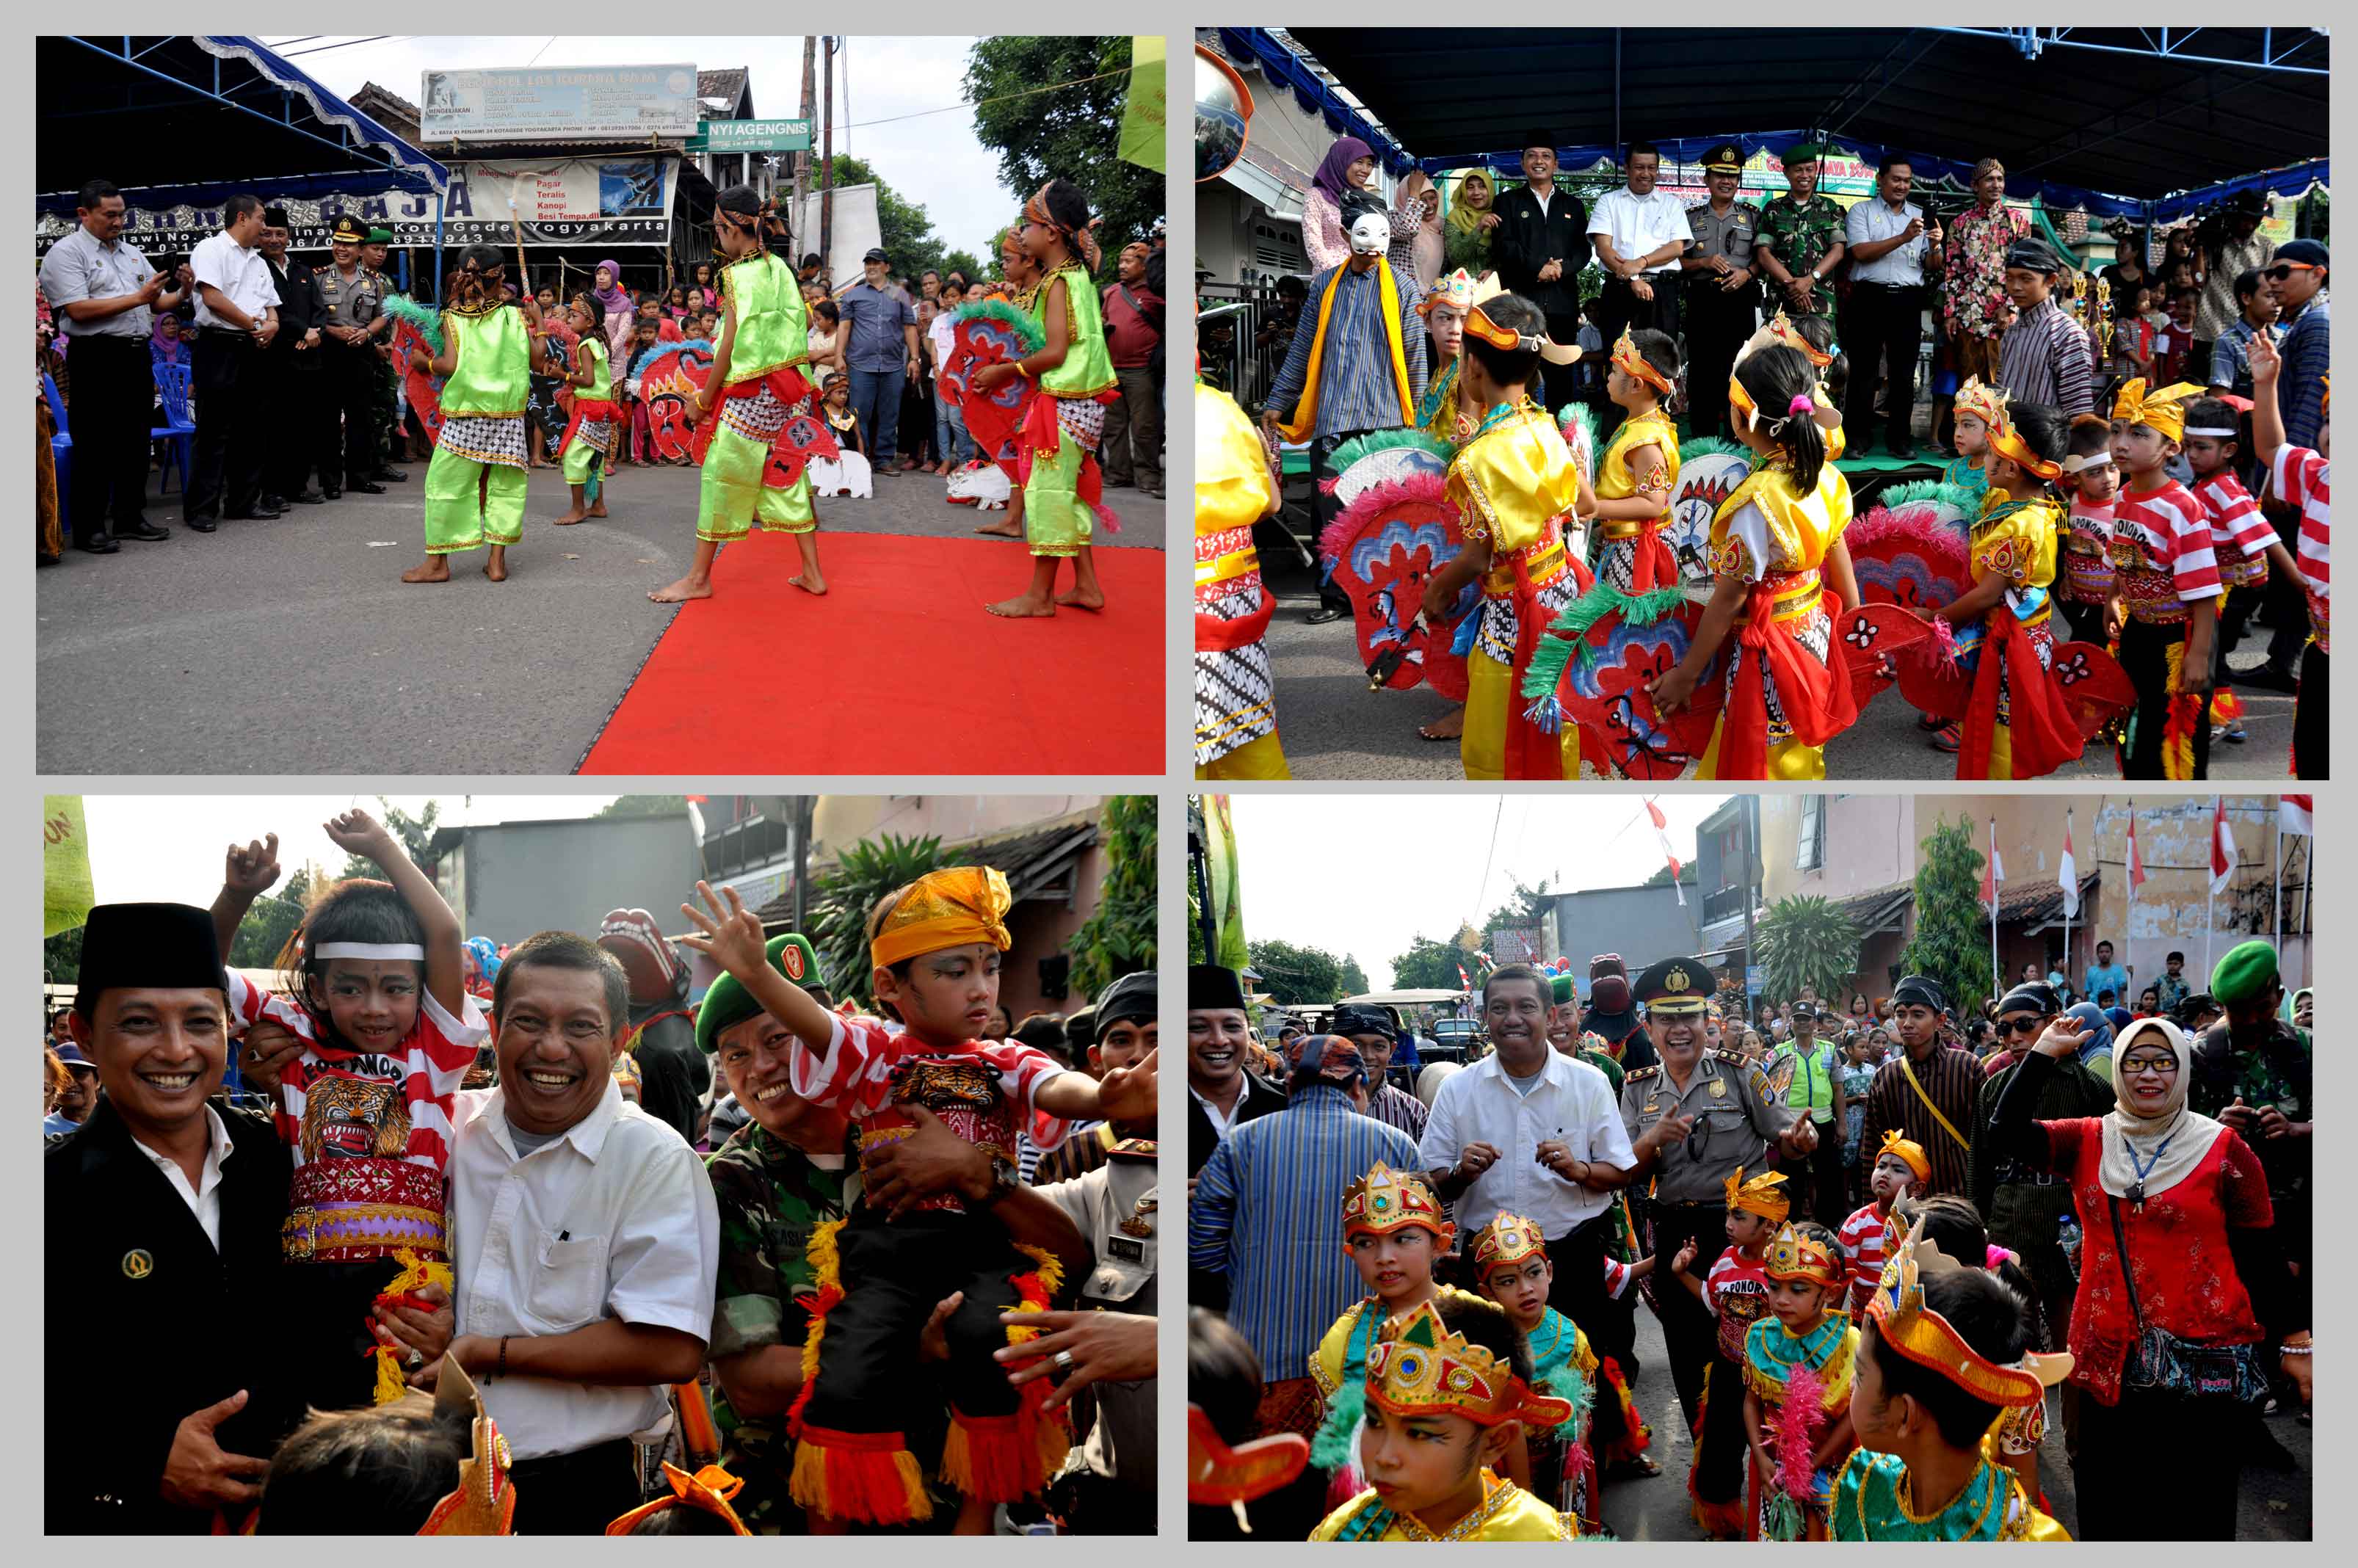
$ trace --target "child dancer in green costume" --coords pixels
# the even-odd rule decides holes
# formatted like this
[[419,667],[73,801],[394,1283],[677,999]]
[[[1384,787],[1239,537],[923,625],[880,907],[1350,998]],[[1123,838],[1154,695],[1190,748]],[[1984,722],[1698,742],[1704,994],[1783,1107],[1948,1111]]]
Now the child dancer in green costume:
[[[1042,282],[1039,265],[1022,246],[1023,221],[1019,213],[1019,219],[998,235],[1001,276],[1005,280],[1009,302],[1036,325],[1042,316],[1037,302]],[[997,521],[977,526],[976,534],[1013,538],[1024,538],[1022,474],[1011,449],[979,455],[1000,466],[1010,482],[1010,496],[1006,516]]]
[[[1025,451],[1024,529],[1034,564],[1033,581],[1022,595],[988,606],[990,613],[1010,617],[1052,617],[1060,604],[1098,611],[1104,602],[1089,547],[1094,518],[1112,519],[1100,502],[1101,483],[1096,455],[1103,425],[1104,403],[1117,386],[1090,270],[1099,258],[1086,200],[1069,181],[1053,178],[1033,194],[1025,206],[1022,246],[1044,270],[1037,313],[1046,340],[1044,349],[1020,361],[986,366],[974,380],[984,392],[1013,374],[1033,378],[1040,386],[1018,438]],[[1059,559],[1075,562],[1075,587],[1064,595],[1054,594]]]
[[746,537],[757,521],[764,532],[790,532],[801,551],[802,571],[787,580],[814,595],[827,592],[816,545],[817,520],[809,476],[804,472],[789,489],[768,488],[763,481],[773,441],[798,407],[806,412],[817,393],[800,369],[808,361],[806,308],[794,269],[766,248],[770,236],[784,237],[784,222],[751,186],[738,184],[718,196],[714,217],[720,253],[728,261],[722,271],[723,321],[709,375],[690,408],[693,422],[713,421],[698,434],[702,472],[695,562],[687,576],[648,595],[654,602],[666,603],[712,596],[711,568],[720,544]]
[[602,492],[602,475],[611,466],[620,445],[621,411],[613,400],[611,370],[604,340],[604,309],[592,294],[576,295],[568,312],[579,341],[565,380],[575,389],[571,417],[560,449],[564,477],[571,489],[572,509],[554,521],[557,525],[572,525],[589,518],[608,516]]
[[416,368],[445,379],[440,396],[443,421],[427,474],[425,491],[426,560],[401,576],[406,584],[449,581],[448,555],[491,545],[484,575],[495,582],[507,578],[504,549],[521,541],[527,466],[525,416],[532,371],[562,376],[564,369],[548,363],[535,305],[512,304],[504,297],[504,264],[494,248],[479,244],[466,247],[441,323],[444,344],[438,354],[413,353]]

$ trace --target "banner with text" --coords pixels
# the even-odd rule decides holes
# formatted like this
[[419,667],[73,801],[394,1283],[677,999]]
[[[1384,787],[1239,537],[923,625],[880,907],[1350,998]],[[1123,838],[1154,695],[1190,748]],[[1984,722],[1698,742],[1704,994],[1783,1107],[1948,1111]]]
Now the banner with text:
[[700,115],[697,69],[692,63],[635,67],[422,71],[420,138],[428,145],[439,141],[542,141],[578,135],[637,135],[686,138],[696,132]]

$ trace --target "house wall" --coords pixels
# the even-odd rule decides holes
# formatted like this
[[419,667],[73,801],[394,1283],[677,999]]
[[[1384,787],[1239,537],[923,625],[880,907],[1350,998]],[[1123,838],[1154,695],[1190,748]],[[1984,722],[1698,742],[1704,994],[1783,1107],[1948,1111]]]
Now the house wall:
[[693,892],[698,859],[685,814],[659,816],[489,825],[469,828],[456,852],[449,881],[465,935],[514,944],[543,930],[568,930],[594,936],[608,911],[620,907],[674,912]]

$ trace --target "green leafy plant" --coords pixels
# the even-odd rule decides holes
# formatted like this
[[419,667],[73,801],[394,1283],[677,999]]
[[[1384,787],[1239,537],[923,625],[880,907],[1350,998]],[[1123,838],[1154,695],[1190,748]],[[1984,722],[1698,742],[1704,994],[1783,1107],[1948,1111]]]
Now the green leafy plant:
[[1409,951],[1392,958],[1393,985],[1400,989],[1459,989],[1461,965],[1467,976],[1479,979],[1478,965],[1471,953],[1455,945],[1428,938],[1421,935],[1416,935]]
[[1164,175],[1121,160],[1117,154],[1131,61],[1131,36],[1001,35],[979,38],[969,52],[963,92],[973,106],[976,140],[998,152],[1001,180],[1020,204],[1051,177],[1069,178],[1087,194],[1092,213],[1104,219],[1097,232],[1107,262],[1100,281],[1110,281],[1112,260],[1124,243],[1144,236],[1148,224],[1166,209]]
[[855,843],[841,854],[835,868],[815,882],[809,935],[834,995],[871,1004],[869,946],[865,926],[870,911],[885,894],[940,867],[968,863],[963,851],[944,851],[937,835],[913,839],[889,834]]
[[1991,981],[1988,914],[1978,891],[1985,857],[1975,847],[1971,819],[1962,818],[1952,824],[1942,818],[1924,843],[1914,882],[1916,924],[1912,940],[1901,957],[1902,969],[1935,979],[1961,1016],[1970,1013],[1990,994]]
[[1822,997],[1834,996],[1858,966],[1859,935],[1855,924],[1830,901],[1821,896],[1795,895],[1779,901],[1762,913],[1755,930],[1769,996],[1780,998],[1796,997],[1806,985]]
[[1279,939],[1249,943],[1251,964],[1262,976],[1262,987],[1282,1005],[1325,1005],[1347,994],[1342,988],[1342,959],[1320,947],[1295,945]]
[[1102,818],[1105,874],[1101,879],[1098,907],[1079,927],[1066,946],[1072,959],[1071,980],[1079,1005],[1112,980],[1126,974],[1153,968],[1157,962],[1158,900],[1158,801],[1152,795],[1115,795],[1107,798]]

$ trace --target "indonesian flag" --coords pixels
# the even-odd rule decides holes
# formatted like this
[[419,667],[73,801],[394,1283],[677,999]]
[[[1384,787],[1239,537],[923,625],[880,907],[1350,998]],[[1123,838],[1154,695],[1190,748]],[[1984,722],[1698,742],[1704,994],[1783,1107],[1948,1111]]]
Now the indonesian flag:
[[2147,879],[2143,866],[2136,835],[2134,813],[2129,817],[2127,845],[2127,874],[2132,893]]
[[1991,822],[1989,842],[1990,848],[1981,895],[1990,909],[1993,925],[1997,919],[1999,886],[2005,877],[2002,863],[1995,840],[1995,818]]
[[1645,802],[1646,811],[1655,828],[1672,874],[1674,890],[1680,907],[1684,907],[1685,902],[1680,879],[1682,873],[1682,863],[1676,856],[1667,834],[1667,819],[1653,798],[1648,798]]
[[2283,833],[2305,836],[2314,836],[2312,796],[2306,795],[2288,795],[2279,798],[2278,830]]
[[1471,980],[1463,964],[1461,963],[1457,966],[1462,989],[1471,990]]
[[2059,869],[2058,878],[2062,892],[2064,911],[2069,917],[2076,917],[2079,913],[2078,880],[2069,822],[2067,814],[2066,839]]
[[2237,855],[2234,841],[2223,811],[2223,796],[2214,796],[2214,813],[2212,838],[2211,869],[2212,872],[2211,892],[2214,894],[2226,889],[2237,864]]

